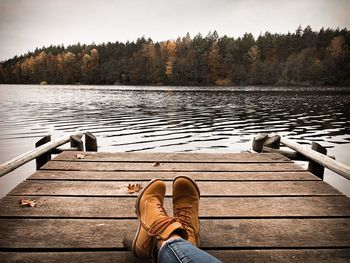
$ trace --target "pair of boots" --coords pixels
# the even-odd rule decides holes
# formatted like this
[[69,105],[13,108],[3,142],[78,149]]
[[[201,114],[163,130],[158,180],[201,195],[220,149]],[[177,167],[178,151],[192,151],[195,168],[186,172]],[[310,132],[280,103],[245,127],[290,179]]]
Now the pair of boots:
[[138,219],[138,228],[132,244],[132,251],[134,255],[139,258],[150,258],[155,256],[159,247],[160,242],[167,240],[172,234],[176,234],[191,243],[195,246],[199,246],[199,225],[198,212],[200,193],[198,187],[194,181],[187,177],[183,176],[179,176],[174,179],[173,184],[173,207],[174,217],[168,216],[163,206],[166,187],[163,181],[159,179],[152,180],[143,190],[138,197],[136,203],[136,212]]

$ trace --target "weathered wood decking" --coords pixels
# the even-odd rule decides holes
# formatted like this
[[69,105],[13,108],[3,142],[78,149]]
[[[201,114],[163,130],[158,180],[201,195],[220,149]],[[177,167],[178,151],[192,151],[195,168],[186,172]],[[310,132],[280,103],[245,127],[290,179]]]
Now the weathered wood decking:
[[[19,185],[0,201],[0,262],[130,262],[134,260],[129,252],[123,248],[122,241],[125,232],[135,229],[137,224],[134,206],[137,194],[129,194],[126,187],[130,183],[141,183],[145,186],[151,178],[163,178],[167,183],[166,209],[171,215],[171,180],[178,175],[187,175],[196,180],[201,191],[200,213],[201,221],[201,247],[225,262],[350,262],[350,199],[332,187],[281,155],[273,154],[249,154],[155,153],[85,153],[85,159],[76,159],[77,152],[63,152]],[[38,200],[37,207],[21,207],[17,202],[23,197]],[[153,166],[154,161],[160,162],[159,166]]]

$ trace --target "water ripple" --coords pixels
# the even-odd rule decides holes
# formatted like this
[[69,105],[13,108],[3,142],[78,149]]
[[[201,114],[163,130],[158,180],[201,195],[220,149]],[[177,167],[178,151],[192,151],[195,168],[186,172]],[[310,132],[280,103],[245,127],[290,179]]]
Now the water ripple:
[[260,132],[275,132],[292,137],[304,143],[317,141],[329,147],[343,144],[350,145],[350,94],[347,89],[341,88],[321,90],[317,87],[307,88],[299,88],[297,92],[290,88],[274,88],[274,92],[266,88],[249,87],[245,88],[202,88],[196,89],[188,87],[125,87],[49,86],[44,89],[39,86],[18,86],[0,85],[0,105],[1,109],[0,122],[0,141],[14,140],[19,141],[25,138],[39,138],[47,134],[60,135],[68,131],[91,131],[98,137],[100,150],[119,151],[238,151],[249,150],[252,136]]

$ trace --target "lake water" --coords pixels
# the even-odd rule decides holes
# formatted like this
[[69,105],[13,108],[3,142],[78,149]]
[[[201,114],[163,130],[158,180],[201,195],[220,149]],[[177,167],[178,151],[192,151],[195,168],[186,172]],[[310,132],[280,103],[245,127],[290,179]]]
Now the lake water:
[[[45,135],[51,134],[55,139],[65,133],[78,130],[92,132],[98,139],[99,151],[121,152],[128,151],[181,152],[242,152],[250,150],[252,137],[261,132],[274,132],[304,144],[310,144],[313,140],[328,148],[328,153],[335,156],[337,160],[350,165],[350,88],[327,88],[309,87],[305,88],[265,87],[165,87],[101,86],[50,86],[28,85],[0,85],[0,162],[4,162],[20,154],[32,149],[35,142]],[[32,162],[0,179],[0,196],[5,194],[34,171],[34,163]],[[350,196],[350,185],[349,181],[326,170],[325,180],[346,194]]]

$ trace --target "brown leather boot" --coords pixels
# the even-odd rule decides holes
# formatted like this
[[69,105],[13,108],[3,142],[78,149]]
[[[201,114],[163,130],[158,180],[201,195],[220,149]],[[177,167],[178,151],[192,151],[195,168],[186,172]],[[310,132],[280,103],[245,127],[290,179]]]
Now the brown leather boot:
[[198,187],[196,183],[191,179],[187,177],[183,176],[179,176],[174,179],[173,186],[173,206],[174,216],[180,219],[181,222],[187,231],[189,236],[188,241],[194,245],[198,247],[200,242],[199,239],[199,231],[200,227],[198,214],[199,206],[200,192]]
[[161,240],[165,240],[174,232],[182,237],[187,238],[187,234],[178,219],[167,215],[163,207],[164,196],[166,187],[164,183],[159,179],[154,179],[145,187],[138,197],[136,203],[136,212],[139,222],[137,231],[132,244],[132,251],[134,255],[139,258],[150,258],[156,255],[155,254],[157,249],[157,241]]

